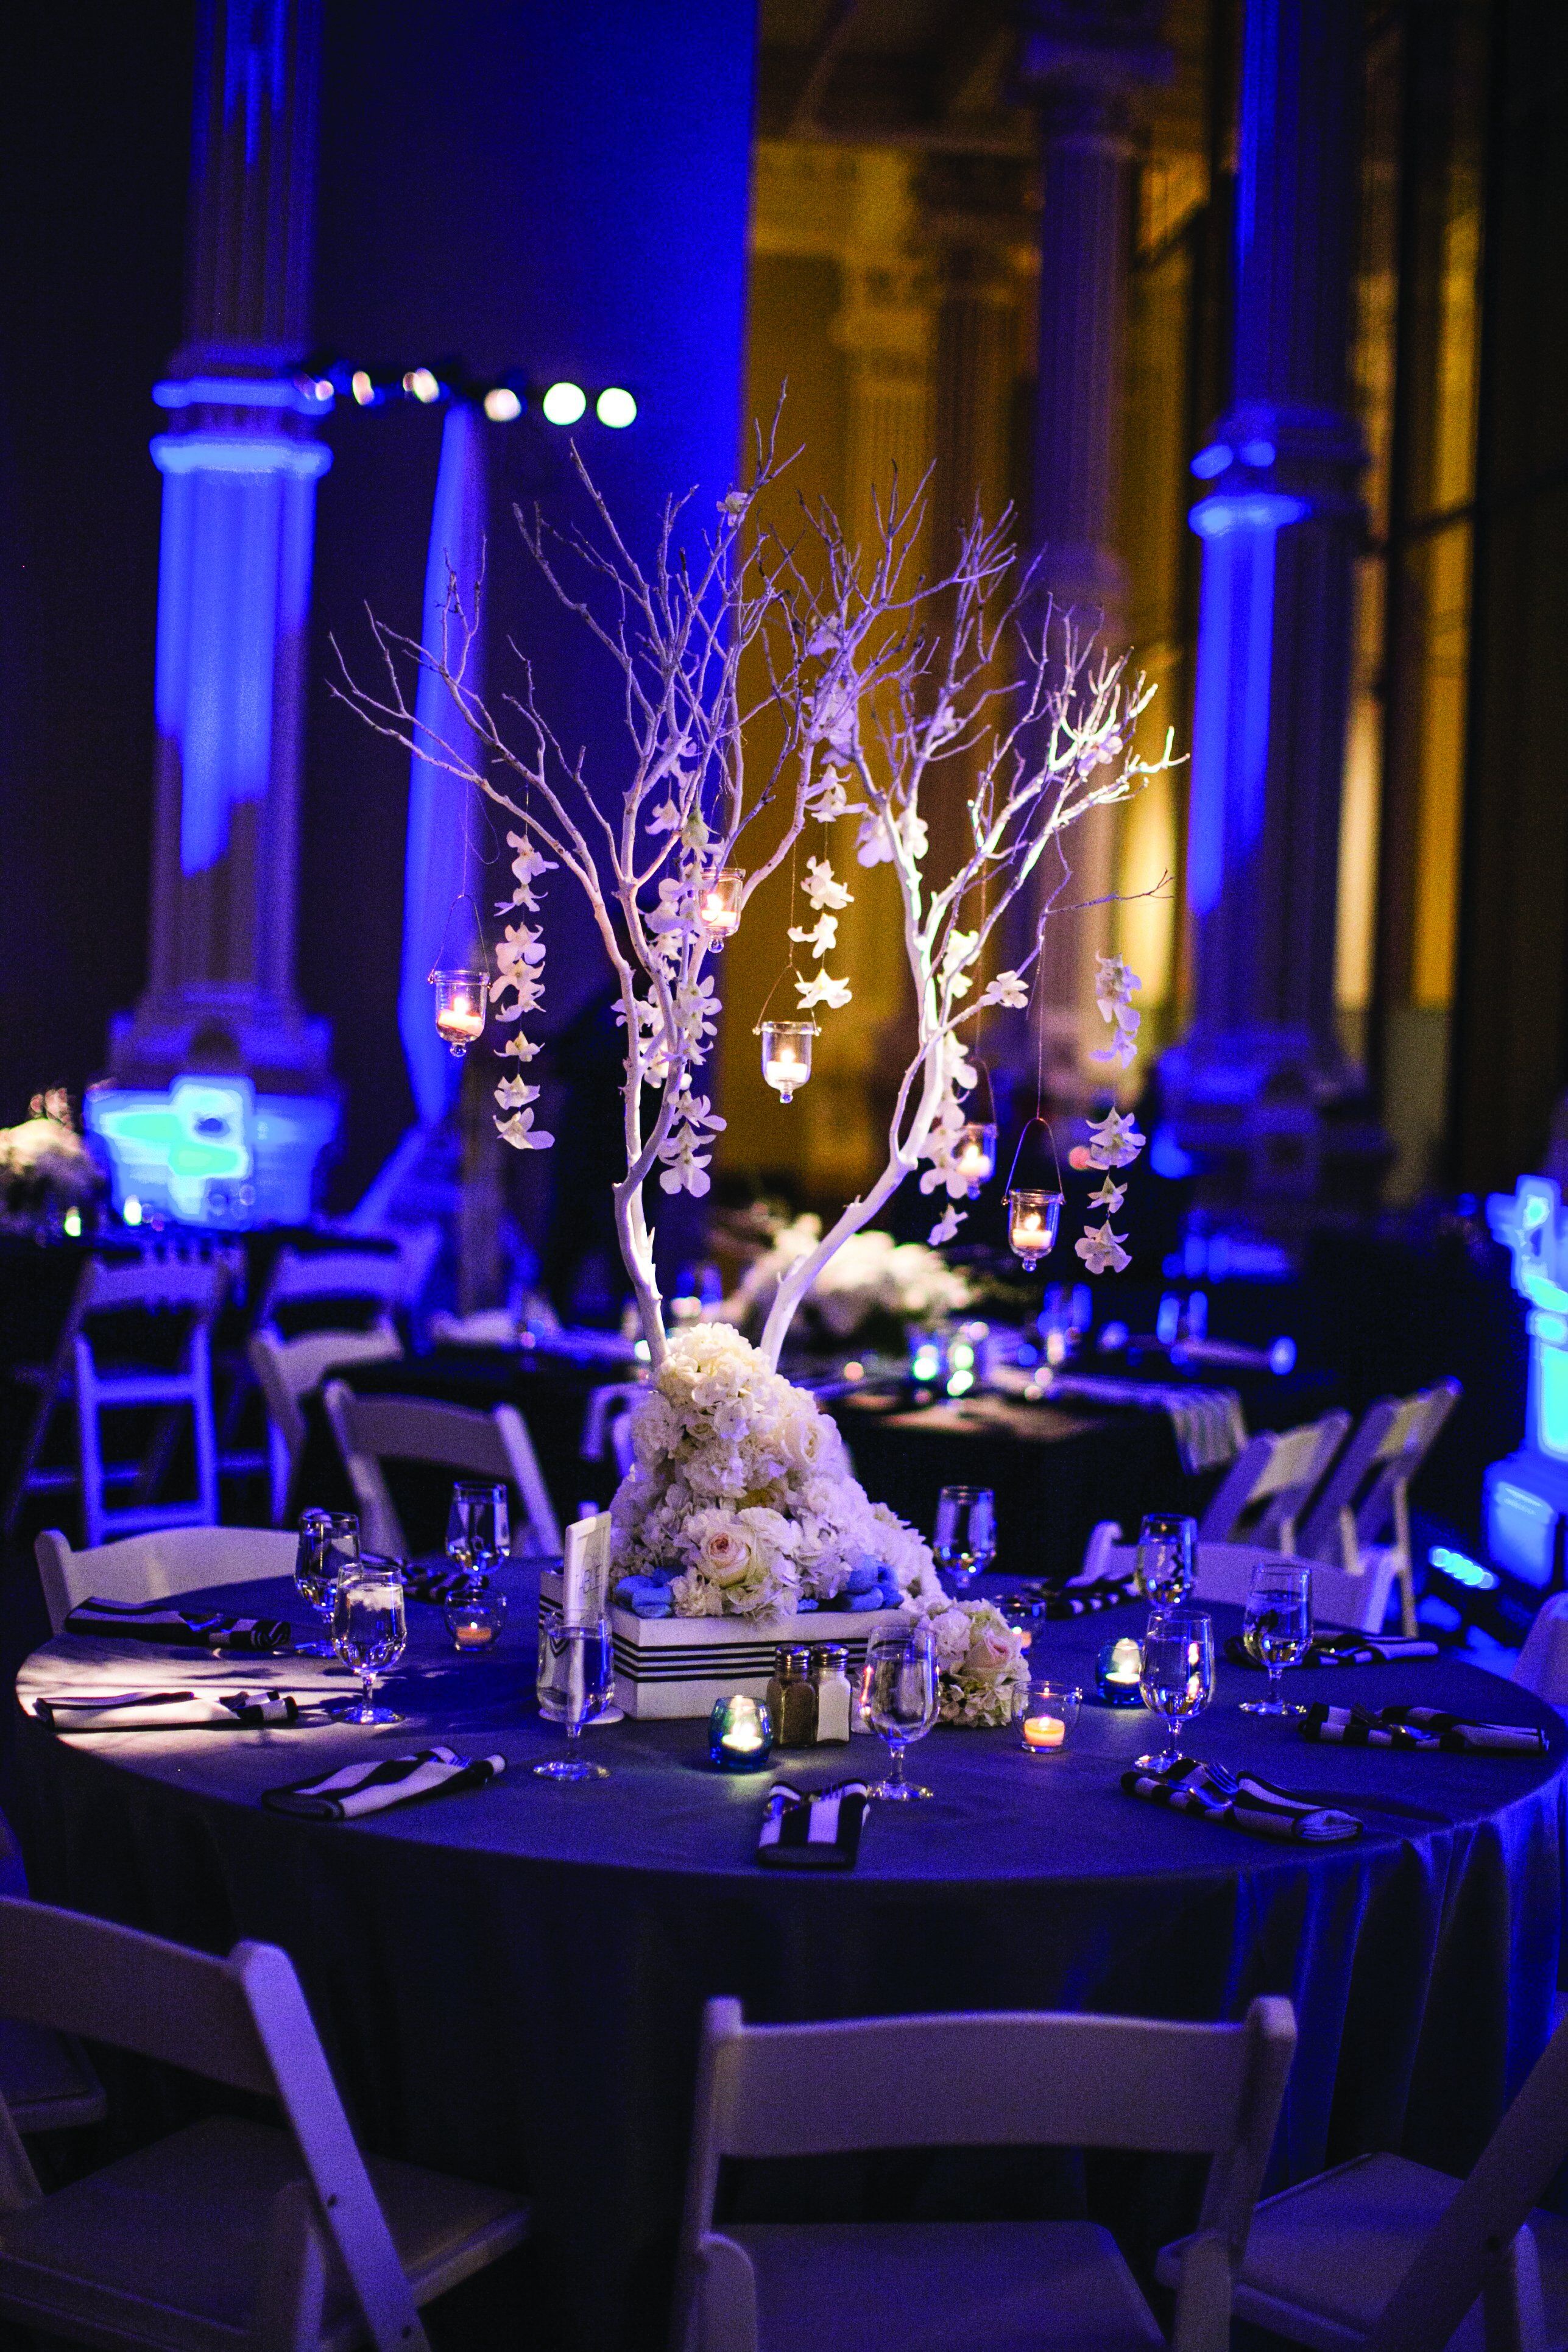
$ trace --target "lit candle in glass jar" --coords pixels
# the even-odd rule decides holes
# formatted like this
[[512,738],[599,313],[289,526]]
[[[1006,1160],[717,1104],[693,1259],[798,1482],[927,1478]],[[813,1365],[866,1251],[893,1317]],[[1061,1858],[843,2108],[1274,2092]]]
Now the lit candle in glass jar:
[[1063,1196],[1037,1190],[1010,1191],[1006,1196],[1009,1245],[1026,1269],[1031,1271],[1039,1259],[1052,1249],[1057,1238]]
[[699,907],[699,919],[715,951],[738,929],[742,910],[745,877],[739,869],[725,869],[712,877],[703,889]]
[[1062,1747],[1065,1740],[1067,1727],[1060,1718],[1048,1716],[1026,1717],[1023,1724],[1023,1734],[1026,1745],[1032,1749],[1044,1749]]
[[977,1198],[982,1186],[989,1181],[994,1171],[997,1129],[994,1124],[972,1122],[962,1127],[953,1156],[953,1165],[956,1171],[967,1181],[970,1199]]
[[783,1102],[789,1103],[796,1087],[807,1082],[811,1074],[812,1041],[816,1032],[814,1023],[764,1023],[762,1026],[762,1063],[765,1082],[778,1092]]
[[462,1055],[481,1034],[485,1024],[485,977],[482,973],[463,971],[437,971],[435,976],[436,996],[435,1020],[437,1032],[456,1055]]

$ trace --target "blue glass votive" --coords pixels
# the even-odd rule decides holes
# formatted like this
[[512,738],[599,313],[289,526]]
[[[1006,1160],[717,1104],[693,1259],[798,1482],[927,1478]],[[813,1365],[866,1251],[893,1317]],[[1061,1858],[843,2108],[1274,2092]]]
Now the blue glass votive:
[[1096,1688],[1101,1703],[1112,1706],[1131,1706],[1141,1705],[1140,1677],[1142,1665],[1141,1644],[1130,1636],[1122,1636],[1105,1643],[1099,1651],[1096,1666]]
[[773,1741],[773,1727],[766,1704],[742,1693],[717,1699],[709,1717],[710,1755],[712,1765],[722,1770],[742,1772],[767,1768]]

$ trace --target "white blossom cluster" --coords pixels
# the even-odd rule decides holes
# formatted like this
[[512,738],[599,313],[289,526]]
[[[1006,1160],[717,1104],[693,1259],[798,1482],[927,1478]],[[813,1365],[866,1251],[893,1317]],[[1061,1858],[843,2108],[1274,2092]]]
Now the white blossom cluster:
[[1020,1633],[1008,1624],[999,1610],[988,1601],[957,1601],[931,1612],[930,1621],[936,1649],[940,1721],[972,1727],[1002,1727],[1014,1719],[1028,1696],[1028,1671]]
[[[931,1325],[969,1307],[973,1296],[969,1279],[930,1248],[915,1243],[899,1244],[881,1229],[865,1229],[848,1238],[822,1268],[806,1297],[834,1337],[849,1339],[872,1313],[884,1312],[918,1326]],[[807,1213],[775,1234],[771,1248],[748,1267],[722,1310],[727,1319],[739,1324],[770,1302],[781,1279],[795,1263],[815,1249],[821,1237],[821,1218]]]
[[[1105,1212],[1100,1226],[1089,1225],[1074,1246],[1090,1273],[1121,1272],[1130,1262],[1125,1234],[1113,1233],[1110,1221],[1124,1201],[1126,1187],[1116,1183],[1109,1171],[1129,1166],[1147,1142],[1133,1117],[1112,1108],[1098,1120],[1089,1122],[1089,1163],[1102,1173],[1102,1182],[1089,1197],[1089,1204]],[[1119,954],[1097,957],[1096,1002],[1103,1019],[1112,1025],[1112,1043],[1094,1056],[1125,1070],[1134,1059],[1141,1015],[1129,1000],[1142,984]]]
[[727,1324],[697,1324],[672,1334],[656,1381],[633,1414],[636,1464],[614,1498],[612,1562],[616,1578],[679,1569],[668,1586],[675,1614],[685,1617],[732,1614],[764,1620],[792,1614],[803,1601],[826,1603],[852,1587],[855,1605],[880,1606],[889,1591],[918,1609],[942,1603],[928,1545],[885,1505],[871,1504],[850,1473],[837,1428],[808,1395],[771,1370],[763,1355]]
[[[508,924],[495,948],[496,971],[489,992],[499,1024],[510,1025],[539,1008],[542,999],[542,968],[546,952],[541,929],[521,918]],[[517,1150],[548,1149],[553,1143],[552,1134],[534,1128],[533,1108],[541,1090],[510,1071],[496,1086],[493,1097],[505,1117],[495,1118],[497,1131]],[[541,911],[535,886],[543,873],[555,869],[556,861],[545,857],[523,835],[509,830],[506,842],[515,852],[511,864],[515,885],[510,898],[496,906],[499,916],[521,908],[524,916]],[[500,1057],[521,1066],[532,1060],[541,1048],[518,1028],[500,1048]]]

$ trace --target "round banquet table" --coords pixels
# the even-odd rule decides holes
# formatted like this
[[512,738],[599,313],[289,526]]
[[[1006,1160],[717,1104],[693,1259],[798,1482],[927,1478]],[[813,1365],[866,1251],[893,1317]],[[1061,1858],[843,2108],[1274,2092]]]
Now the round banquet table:
[[[1366,1834],[1345,1845],[1281,1845],[1128,1799],[1118,1780],[1152,1729],[1142,1711],[1086,1706],[1068,1750],[1032,1757],[1007,1733],[939,1729],[914,1752],[937,1802],[872,1809],[853,1872],[802,1875],[761,1871],[752,1859],[768,1776],[711,1773],[702,1723],[616,1723],[585,1735],[612,1778],[578,1787],[542,1782],[527,1769],[563,1745],[532,1701],[534,1573],[508,1568],[508,1633],[489,1657],[455,1655],[436,1609],[411,1603],[409,1654],[384,1686],[407,1722],[375,1733],[322,1721],[276,1730],[57,1736],[26,1717],[17,1742],[22,1832],[35,1894],[219,1952],[242,1937],[273,1940],[292,1954],[359,2131],[369,2147],[526,2190],[533,2199],[546,2340],[575,2347],[651,2345],[663,2339],[702,2001],[728,1992],[762,2021],[948,2009],[1061,2008],[1232,2020],[1265,1990],[1293,1999],[1300,2036],[1268,2184],[1275,2187],[1368,2147],[1392,2147],[1452,2170],[1466,2169],[1546,2039],[1558,1960],[1564,1727],[1513,1685],[1447,1660],[1296,1672],[1298,1697],[1430,1702],[1472,1717],[1542,1725],[1551,1744],[1538,1759],[1310,1747],[1288,1727],[1237,1713],[1261,1678],[1222,1663],[1216,1700],[1185,1744],[1358,1813]],[[972,2152],[967,2159],[868,2159],[853,2189],[872,2214],[1060,2210],[1064,2177],[1142,2259],[1194,2215],[1192,2166],[1014,2169]],[[267,1788],[433,1740],[508,1762],[489,1786],[345,1825],[309,1823],[262,1810]],[[24,1710],[52,1687],[347,1687],[342,1668],[306,1659],[216,1658],[62,1637],[33,1654],[17,1681]],[[1089,1685],[1098,1646],[1142,1624],[1136,1604],[1035,1631],[1035,1657]],[[797,1785],[871,1774],[882,1750],[863,1739],[778,1760]],[[749,2174],[747,2210],[802,2211],[825,2192],[823,2168]],[[213,1595],[218,1607],[305,1617],[289,1586],[270,1583]],[[1222,1638],[1240,1612],[1215,1608]]]

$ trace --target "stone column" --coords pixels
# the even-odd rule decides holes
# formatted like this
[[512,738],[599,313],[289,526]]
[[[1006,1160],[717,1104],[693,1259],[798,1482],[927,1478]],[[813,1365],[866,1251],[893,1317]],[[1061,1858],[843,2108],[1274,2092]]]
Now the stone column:
[[[1135,171],[1131,101],[1137,86],[1169,74],[1169,58],[1158,37],[1163,0],[1140,0],[1111,14],[1086,0],[1041,0],[1028,14],[1021,61],[1022,79],[1039,101],[1043,161],[1038,386],[1034,440],[1033,541],[1040,555],[1039,581],[1059,613],[1073,611],[1079,627],[1097,628],[1109,650],[1123,650],[1126,580],[1115,545]],[[1095,955],[1109,945],[1109,908],[1053,914],[1047,925],[1040,992],[1047,1076],[1058,1099],[1079,1103],[1098,1085],[1087,1067]],[[1076,824],[1065,845],[1073,871],[1058,907],[1104,898],[1111,888],[1116,814],[1104,809]]]
[[157,751],[150,983],[134,1015],[113,1024],[111,1075],[123,1085],[161,1088],[192,1069],[248,1080],[257,1093],[321,1098],[312,1117],[300,1102],[285,1124],[311,1138],[287,1210],[262,1199],[257,1213],[290,1213],[307,1203],[310,1161],[332,1128],[325,1025],[302,1018],[292,985],[298,795],[315,484],[331,461],[311,426],[331,402],[297,374],[305,350],[320,56],[319,0],[204,0],[200,14],[185,341],[153,396],[170,421],[151,446],[163,480],[156,671]]
[[[1247,0],[1237,223],[1233,403],[1192,467],[1205,488],[1190,518],[1204,544],[1186,886],[1194,921],[1195,998],[1192,1031],[1161,1066],[1176,1134],[1214,1191],[1310,1198],[1335,1142],[1323,1119],[1354,1087],[1335,1038],[1333,992],[1340,801],[1349,704],[1352,570],[1363,520],[1355,484],[1364,456],[1347,387],[1362,70],[1360,0]],[[1340,1138],[1364,1159],[1367,1139]]]

